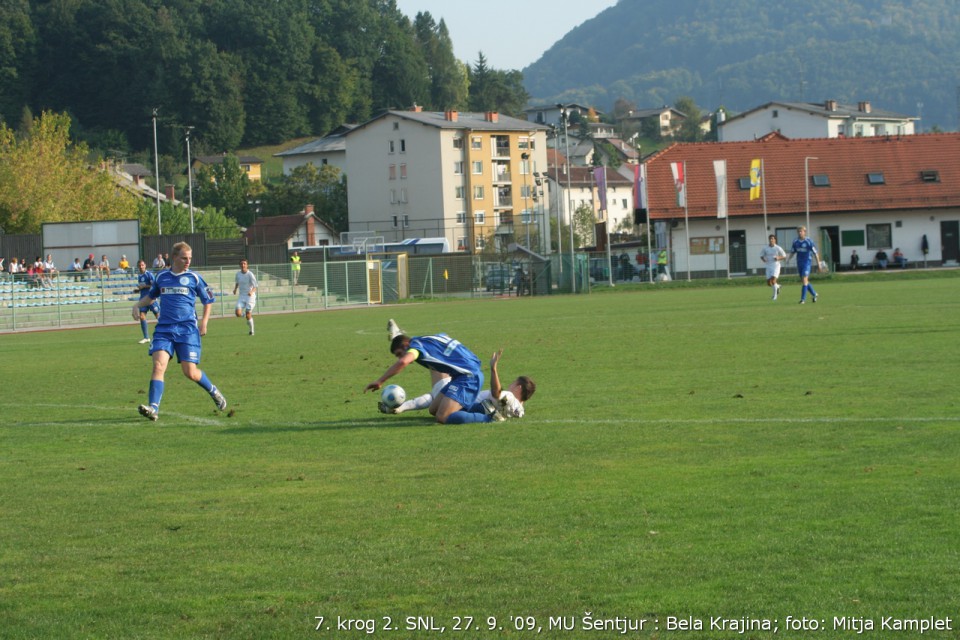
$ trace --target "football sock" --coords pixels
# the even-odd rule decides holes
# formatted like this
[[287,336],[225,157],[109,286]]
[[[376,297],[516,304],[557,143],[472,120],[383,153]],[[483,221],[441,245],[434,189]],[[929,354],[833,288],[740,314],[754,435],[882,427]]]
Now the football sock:
[[212,383],[208,378],[205,373],[206,372],[201,372],[201,378],[197,382],[198,385],[205,389],[208,393],[212,393],[214,387]]
[[404,402],[399,407],[400,412],[411,410],[420,410],[428,408],[433,400],[433,396],[428,393]]
[[148,339],[148,334],[147,323],[145,319],[141,319],[140,324],[144,339]]
[[159,407],[162,397],[164,389],[164,381],[151,379],[149,386],[148,397],[149,404],[159,409]]
[[814,289],[813,289],[812,285],[807,285],[807,287],[811,295],[815,296],[817,295]]
[[471,413],[464,410],[454,412],[454,413],[447,417],[446,424],[456,424],[479,423],[489,422],[492,420],[491,416],[481,413]]

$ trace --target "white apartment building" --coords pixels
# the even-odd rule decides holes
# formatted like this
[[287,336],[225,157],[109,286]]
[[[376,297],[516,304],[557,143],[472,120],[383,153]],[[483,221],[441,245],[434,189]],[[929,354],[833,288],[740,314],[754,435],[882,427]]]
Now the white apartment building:
[[916,118],[884,110],[873,108],[870,102],[860,102],[856,105],[842,104],[835,100],[827,100],[821,103],[771,102],[718,122],[718,142],[753,141],[775,132],[791,139],[890,136],[910,135],[914,133]]
[[388,242],[418,237],[446,237],[452,249],[477,253],[492,245],[499,250],[514,242],[536,249],[549,246],[549,218],[538,203],[535,173],[547,170],[546,126],[493,113],[426,112],[417,106],[409,111],[387,111],[345,134],[350,232],[382,236]]

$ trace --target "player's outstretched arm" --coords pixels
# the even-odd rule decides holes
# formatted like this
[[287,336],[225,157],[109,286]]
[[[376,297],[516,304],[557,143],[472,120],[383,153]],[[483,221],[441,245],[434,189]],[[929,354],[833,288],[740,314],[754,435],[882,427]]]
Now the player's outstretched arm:
[[493,398],[496,399],[500,396],[502,389],[497,367],[498,363],[503,351],[502,347],[492,355],[490,362],[491,393]]

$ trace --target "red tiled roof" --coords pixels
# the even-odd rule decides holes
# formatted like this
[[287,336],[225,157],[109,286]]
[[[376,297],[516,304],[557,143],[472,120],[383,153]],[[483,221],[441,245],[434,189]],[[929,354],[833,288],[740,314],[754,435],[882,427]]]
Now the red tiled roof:
[[308,217],[315,215],[311,213],[301,213],[290,215],[263,217],[258,219],[244,232],[244,236],[248,241],[262,244],[283,243],[296,233],[297,229],[304,224]]
[[[960,133],[941,133],[905,136],[789,140],[780,135],[769,135],[756,141],[740,142],[674,144],[647,159],[648,207],[653,218],[683,218],[684,210],[678,206],[670,163],[685,162],[689,217],[715,217],[717,192],[713,161],[726,159],[729,216],[763,215],[763,198],[749,201],[749,191],[740,189],[738,179],[748,177],[752,158],[763,159],[767,214],[793,214],[806,211],[804,158],[809,158],[809,176],[826,174],[830,187],[809,187],[810,212],[845,212],[960,207]],[[925,169],[939,172],[939,182],[925,182],[920,178]],[[883,173],[885,185],[869,185],[867,173]]]

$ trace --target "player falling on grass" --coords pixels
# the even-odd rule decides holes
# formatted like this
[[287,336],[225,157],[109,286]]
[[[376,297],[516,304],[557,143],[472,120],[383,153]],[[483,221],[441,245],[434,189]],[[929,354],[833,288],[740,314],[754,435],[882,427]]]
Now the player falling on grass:
[[[138,294],[142,297],[152,287],[155,277],[153,273],[147,270],[145,261],[141,259],[137,263],[138,273],[138,280],[137,286],[134,292]],[[147,326],[147,312],[152,311],[156,319],[159,314],[159,304],[155,300],[148,308],[139,308],[139,322],[143,337],[139,342],[141,344],[146,344],[150,342]]]
[[237,318],[245,316],[247,321],[250,337],[255,334],[252,312],[256,305],[256,297],[258,286],[257,278],[249,269],[247,259],[240,260],[240,270],[236,273],[235,280],[234,295],[241,291],[235,309],[235,314]]
[[408,365],[415,362],[430,370],[449,375],[451,379],[435,400],[435,410],[431,406],[431,412],[441,424],[459,424],[491,421],[491,416],[483,412],[472,412],[477,405],[476,398],[482,387],[484,379],[479,358],[458,341],[444,334],[412,337],[401,334],[392,339],[390,350],[398,359],[379,378],[366,386],[363,392],[379,390],[388,379],[403,371]]
[[772,233],[768,239],[769,244],[762,249],[760,259],[765,263],[767,283],[773,290],[772,299],[777,301],[781,286],[778,282],[781,266],[780,262],[786,258],[786,253],[776,242],[776,236]]
[[[524,404],[535,392],[536,386],[533,380],[527,376],[519,376],[504,390],[501,385],[497,366],[502,353],[502,348],[494,354],[490,362],[491,387],[480,392],[473,407],[467,409],[468,413],[485,413],[492,417],[493,422],[507,418],[519,418],[524,416]],[[392,409],[388,408],[383,402],[378,403],[379,412],[397,414],[413,410],[431,409],[431,413],[435,413],[434,401],[441,396],[443,389],[450,381],[450,376],[438,371],[431,370],[431,380],[432,388],[430,392],[409,400]],[[394,320],[390,319],[388,323],[388,333],[390,340],[403,333]]]
[[805,304],[807,292],[811,294],[814,304],[819,298],[809,281],[813,258],[817,260],[818,272],[822,270],[817,249],[813,241],[806,237],[806,227],[802,226],[797,228],[798,238],[792,243],[792,250],[787,259],[788,263],[795,254],[797,258],[797,268],[802,284],[800,304]]
[[[201,337],[207,333],[207,326],[212,306],[215,300],[211,289],[199,275],[189,270],[192,257],[192,249],[186,242],[179,242],[172,247],[170,268],[157,274],[153,285],[133,307],[134,317],[159,298],[160,302],[160,312],[150,349],[153,361],[152,375],[149,385],[148,404],[138,406],[139,413],[153,422],[158,419],[161,400],[164,389],[164,375],[171,358],[175,353],[184,375],[207,391],[220,411],[227,407],[226,399],[198,366],[201,358]],[[198,320],[195,305],[198,298],[203,306],[202,317]]]

